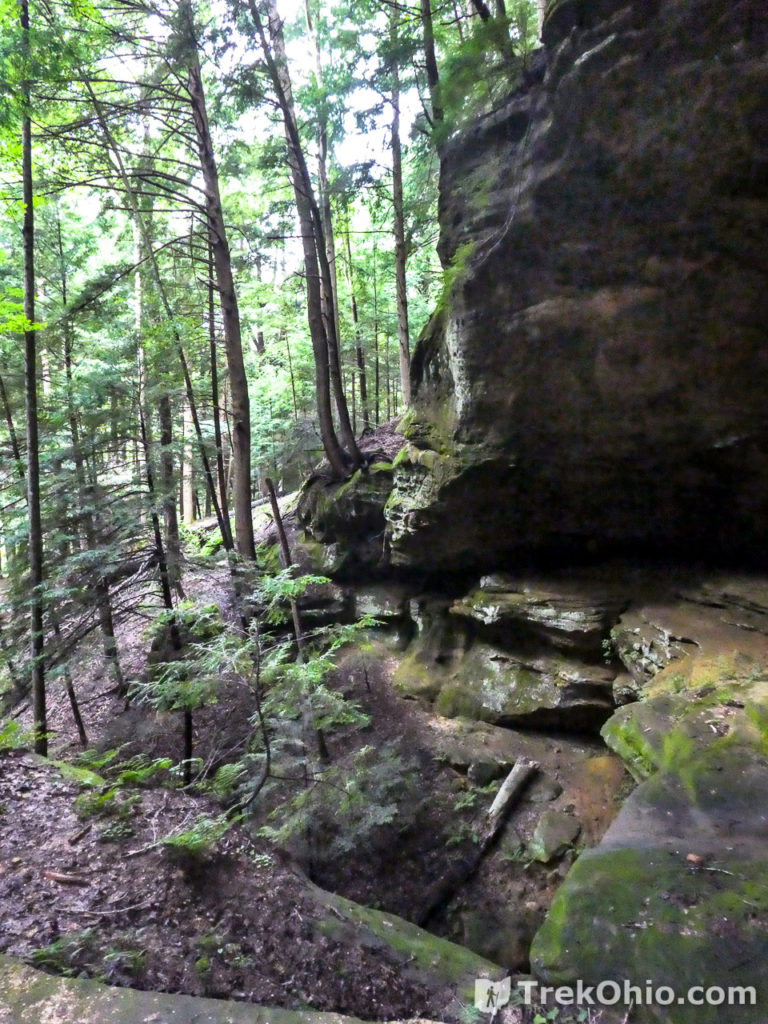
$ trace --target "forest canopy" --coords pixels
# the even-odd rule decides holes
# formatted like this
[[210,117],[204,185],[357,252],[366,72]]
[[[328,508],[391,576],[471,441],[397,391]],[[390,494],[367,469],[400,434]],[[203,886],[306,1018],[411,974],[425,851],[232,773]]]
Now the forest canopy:
[[255,556],[251,510],[271,476],[284,491],[295,488],[323,458],[334,476],[344,479],[362,463],[359,438],[402,412],[409,399],[409,360],[414,338],[440,293],[444,273],[435,254],[439,155],[463,122],[501,100],[539,34],[535,5],[523,0],[402,4],[388,0],[341,3],[259,0],[194,3],[190,0],[1,0],[0,5],[0,451],[0,569],[4,594],[2,637],[8,686],[34,690],[38,731],[44,734],[43,672],[54,670],[91,630],[100,630],[118,687],[123,685],[114,643],[114,622],[130,599],[120,582],[142,572],[157,575],[166,608],[183,589],[180,567],[184,523],[214,518],[223,547],[247,560]]

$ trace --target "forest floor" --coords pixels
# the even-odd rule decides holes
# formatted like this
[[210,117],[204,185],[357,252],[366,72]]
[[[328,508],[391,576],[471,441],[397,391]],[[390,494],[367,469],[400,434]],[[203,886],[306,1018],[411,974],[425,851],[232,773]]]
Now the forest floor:
[[[479,824],[493,797],[493,787],[477,788],[440,753],[434,719],[423,709],[398,697],[390,684],[394,662],[383,647],[371,656],[342,657],[330,683],[368,714],[366,727],[341,729],[328,737],[332,763],[352,769],[366,751],[386,752],[393,768],[388,790],[394,805],[380,825],[346,836],[333,811],[318,816],[312,841],[275,846],[254,833],[280,798],[278,791],[266,792],[253,817],[195,856],[162,840],[192,827],[200,815],[221,816],[222,806],[204,786],[185,789],[165,771],[162,784],[103,788],[37,759],[24,749],[0,753],[0,950],[51,972],[100,978],[114,985],[251,1001],[259,1004],[336,1011],[370,1020],[439,1015],[445,996],[407,977],[393,958],[328,935],[306,880],[367,905],[416,921],[424,911],[426,894],[456,861],[471,854]],[[505,856],[489,859],[461,893],[433,916],[429,928],[493,958],[473,934],[472,913],[493,923],[494,908],[505,906],[527,923],[505,966],[525,971],[528,940],[542,918],[571,858],[552,867],[518,858],[513,841]],[[137,755],[179,761],[181,744],[181,716],[126,705],[115,695],[94,637],[71,667],[91,745],[113,766]],[[195,714],[195,752],[209,768],[234,760],[246,748],[254,702],[246,685],[224,680],[218,702]],[[604,753],[597,742],[572,743],[542,736],[538,756],[555,777],[575,777],[584,763]],[[581,787],[568,792],[586,826],[585,842],[597,842],[616,806],[609,798],[613,775],[605,792],[595,792],[594,778],[584,775]],[[80,751],[64,687],[52,688],[50,701],[51,757],[76,764]],[[127,679],[141,679],[146,670],[147,611],[120,623],[117,638]],[[227,574],[220,568],[191,571],[184,580],[190,597],[217,605],[230,618],[232,604]],[[516,835],[530,834],[541,809],[527,803],[516,820]],[[101,772],[95,753],[89,763]]]

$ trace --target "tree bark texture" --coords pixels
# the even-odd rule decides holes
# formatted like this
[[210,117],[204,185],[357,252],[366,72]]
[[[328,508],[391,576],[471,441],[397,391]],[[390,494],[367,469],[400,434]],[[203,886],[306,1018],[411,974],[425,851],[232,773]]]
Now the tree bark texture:
[[187,85],[196,135],[200,165],[205,185],[206,208],[217,288],[219,295],[231,396],[231,422],[235,476],[233,499],[235,519],[235,545],[238,553],[251,560],[255,560],[255,546],[253,526],[250,445],[250,408],[247,377],[244,364],[241,325],[229,247],[220,194],[218,170],[213,149],[191,5],[186,1],[183,7],[189,51],[189,63]]

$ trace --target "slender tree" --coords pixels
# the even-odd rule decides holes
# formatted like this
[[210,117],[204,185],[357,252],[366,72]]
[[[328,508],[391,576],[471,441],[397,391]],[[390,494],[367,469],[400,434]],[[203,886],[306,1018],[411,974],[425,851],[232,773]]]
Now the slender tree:
[[28,77],[30,59],[30,24],[28,0],[20,0],[20,17],[25,64],[25,76],[22,86],[22,181],[24,210],[22,227],[25,376],[27,465],[28,546],[31,599],[30,606],[33,711],[36,753],[47,756],[47,725],[44,652],[44,560],[40,484],[37,353],[35,319],[35,259],[31,108],[31,84]]
[[182,0],[180,7],[181,34],[185,43],[188,63],[186,84],[195,130],[199,160],[205,187],[205,204],[214,269],[222,317],[225,348],[230,381],[231,419],[235,481],[233,497],[236,545],[238,552],[248,559],[255,560],[255,546],[253,526],[250,447],[251,443],[250,404],[243,354],[241,324],[230,251],[220,193],[218,169],[211,135],[199,54],[199,47],[193,11],[189,0]]
[[[322,217],[314,192],[300,136],[294,106],[281,20],[274,0],[265,0],[269,39],[256,0],[248,0],[249,11],[261,46],[270,80],[283,118],[293,187],[302,238],[306,279],[308,318],[314,353],[319,424],[324,450],[333,471],[341,478],[360,464],[361,458],[352,427],[343,387],[336,322],[336,315],[324,315],[323,294],[327,302],[332,299],[333,291]],[[330,398],[331,390],[335,401],[343,448],[334,429]]]
[[391,47],[390,96],[392,111],[391,143],[392,151],[393,228],[395,241],[395,271],[398,337],[401,385],[404,405],[409,404],[411,395],[410,386],[410,351],[406,267],[405,218],[403,188],[402,149],[400,133],[401,103],[400,73],[396,45],[398,33],[399,10],[393,6],[390,12],[390,43]]

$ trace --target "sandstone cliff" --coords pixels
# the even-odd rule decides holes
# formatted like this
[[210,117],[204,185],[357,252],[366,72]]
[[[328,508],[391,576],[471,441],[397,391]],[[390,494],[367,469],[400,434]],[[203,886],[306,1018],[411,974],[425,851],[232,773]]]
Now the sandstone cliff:
[[768,11],[761,0],[561,1],[551,7],[544,33],[545,49],[531,60],[520,86],[505,104],[446,145],[441,182],[441,252],[451,285],[416,348],[412,371],[414,405],[403,427],[409,443],[396,462],[394,487],[386,512],[393,562],[410,566],[449,569],[492,564],[520,549],[565,548],[574,553],[626,546],[735,554],[758,552],[768,538],[768,248]]

